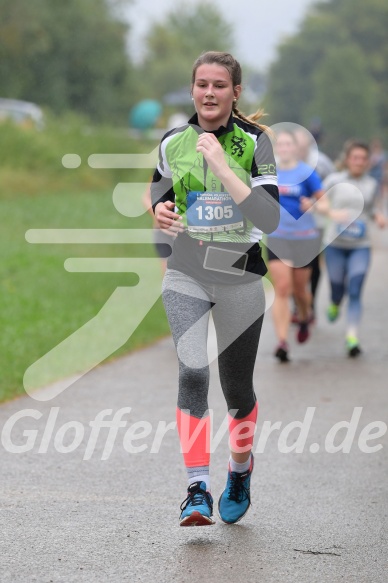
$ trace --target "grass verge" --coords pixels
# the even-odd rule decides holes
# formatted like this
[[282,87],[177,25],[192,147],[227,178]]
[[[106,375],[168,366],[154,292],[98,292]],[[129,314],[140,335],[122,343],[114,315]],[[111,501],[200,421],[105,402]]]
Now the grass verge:
[[[25,239],[25,232],[30,229],[76,228],[81,229],[101,228],[108,229],[151,228],[151,218],[146,213],[134,219],[123,216],[115,208],[112,201],[113,190],[118,182],[147,182],[152,170],[93,170],[87,164],[87,157],[94,153],[107,153],[150,152],[157,144],[147,141],[131,142],[125,132],[104,128],[85,128],[79,119],[71,117],[66,119],[50,120],[43,132],[29,131],[4,123],[0,135],[0,155],[2,159],[0,174],[0,205],[3,224],[0,235],[2,258],[0,265],[1,324],[0,355],[1,365],[0,402],[24,393],[23,376],[27,368],[95,316],[101,309],[117,287],[130,287],[136,283],[136,276],[130,273],[69,273],[64,268],[64,261],[69,257],[156,257],[152,245],[79,245],[31,245]],[[112,357],[143,346],[168,333],[168,325],[160,298],[146,315],[129,340],[112,353]],[[80,168],[72,170],[62,168],[61,159],[66,152],[79,154],[83,163]],[[158,265],[154,265],[147,277],[148,286],[160,289],[162,275]],[[128,313],[136,315],[146,299],[140,298],[128,305]],[[141,206],[138,189],[132,201],[138,211]],[[77,372],[69,367],[68,376]]]
[[[1,369],[0,402],[24,393],[22,380],[25,369],[96,315],[118,286],[133,286],[135,282],[132,273],[70,273],[64,270],[64,261],[69,257],[121,257],[156,256],[153,247],[149,245],[33,245],[26,242],[25,232],[32,228],[128,228],[129,223],[137,228],[151,227],[148,215],[135,219],[128,219],[119,215],[113,207],[111,193],[64,193],[60,195],[44,195],[1,201],[2,216],[7,218],[1,231],[1,246],[5,251],[1,265],[1,293],[2,299],[0,352],[1,356]],[[114,355],[143,346],[168,333],[168,326],[160,298],[149,311],[140,325],[128,341]],[[160,289],[162,276],[160,269],[154,267],[149,279],[150,285]],[[126,308],[134,315],[140,308],[141,297]],[[77,371],[68,369],[68,376]]]

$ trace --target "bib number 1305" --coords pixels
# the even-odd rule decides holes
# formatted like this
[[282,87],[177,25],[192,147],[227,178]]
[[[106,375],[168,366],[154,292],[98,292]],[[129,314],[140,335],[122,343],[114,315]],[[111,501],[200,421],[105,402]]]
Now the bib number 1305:
[[197,212],[198,218],[201,222],[204,219],[208,221],[216,220],[229,219],[233,218],[233,209],[232,205],[228,205],[224,206],[214,206],[216,207],[208,206],[199,206],[195,209]]
[[187,198],[187,224],[189,232],[208,233],[237,230],[244,229],[244,218],[238,206],[228,192],[207,192],[189,191]]

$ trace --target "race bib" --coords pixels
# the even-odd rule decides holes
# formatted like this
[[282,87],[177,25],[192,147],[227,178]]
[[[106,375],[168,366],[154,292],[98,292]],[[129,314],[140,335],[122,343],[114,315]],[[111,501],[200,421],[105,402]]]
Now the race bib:
[[209,233],[244,229],[244,218],[238,206],[228,192],[212,192],[190,191],[187,196],[187,212],[186,210],[188,232],[195,232]]
[[365,237],[366,229],[366,223],[361,220],[356,220],[347,227],[345,229],[343,224],[338,224],[338,227],[337,227],[340,238],[353,239],[359,239]]

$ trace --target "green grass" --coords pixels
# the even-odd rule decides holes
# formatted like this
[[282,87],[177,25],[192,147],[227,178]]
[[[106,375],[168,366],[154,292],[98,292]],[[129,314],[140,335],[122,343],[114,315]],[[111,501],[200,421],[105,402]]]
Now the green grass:
[[[96,315],[118,286],[135,286],[137,278],[130,273],[69,273],[64,268],[64,261],[69,257],[155,257],[153,245],[34,245],[26,242],[25,233],[28,229],[79,228],[151,228],[151,219],[147,213],[137,218],[129,218],[119,214],[112,203],[112,193],[117,182],[146,182],[149,178],[151,170],[92,170],[86,163],[76,170],[64,169],[60,162],[63,155],[70,152],[79,154],[84,162],[91,153],[150,152],[156,143],[130,141],[125,132],[104,128],[85,129],[77,118],[50,120],[45,130],[39,132],[22,130],[9,124],[2,124],[0,135],[0,154],[2,161],[0,173],[0,202],[2,225],[0,236],[1,253],[0,276],[1,314],[0,365],[1,369],[0,402],[24,393],[23,376],[27,368]],[[127,342],[108,358],[113,357],[146,345],[168,333],[168,325],[160,298]],[[151,269],[149,285],[160,289],[162,275],[158,264]],[[140,298],[128,305],[128,311],[135,315],[146,298],[145,292],[145,299]],[[63,372],[66,376],[77,372],[69,367]]]
[[[103,193],[69,193],[20,197],[1,201],[3,224],[1,232],[1,248],[5,251],[1,264],[1,293],[2,299],[1,328],[1,371],[0,400],[2,401],[23,393],[23,374],[27,367],[97,314],[117,286],[132,286],[135,282],[132,274],[70,273],[64,270],[64,260],[69,257],[117,257],[156,256],[152,246],[136,245],[33,245],[25,242],[25,231],[32,228],[143,228],[151,226],[149,216],[144,216],[133,220],[119,215],[113,207],[111,193]],[[160,298],[128,342],[117,351],[114,356],[145,345],[169,332],[162,304]],[[161,269],[154,269],[151,279],[153,285],[161,287]],[[141,307],[137,304],[128,306],[128,310],[135,312]],[[69,375],[77,371],[68,369]]]
[[[157,146],[157,142],[142,140],[131,140],[125,128],[90,127],[83,118],[73,115],[67,115],[60,118],[47,117],[45,126],[43,130],[21,128],[10,122],[2,122],[0,126],[0,198],[14,198],[17,194],[36,195],[43,192],[52,194],[63,191],[84,191],[108,190],[113,185],[123,181],[136,181],[140,175],[144,175],[144,170],[107,169],[99,170],[89,168],[88,157],[95,153],[148,153]],[[78,154],[81,159],[81,165],[75,169],[63,168],[62,157],[66,154]]]

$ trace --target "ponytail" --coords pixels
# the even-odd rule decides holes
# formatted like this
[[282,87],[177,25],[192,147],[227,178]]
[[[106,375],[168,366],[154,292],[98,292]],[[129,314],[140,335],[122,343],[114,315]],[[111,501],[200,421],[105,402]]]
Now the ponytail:
[[253,125],[257,127],[267,134],[272,137],[273,133],[269,126],[262,124],[257,123],[260,119],[266,115],[262,109],[258,109],[255,113],[245,116],[238,108],[236,103],[234,103],[232,109],[234,116],[249,124]]

